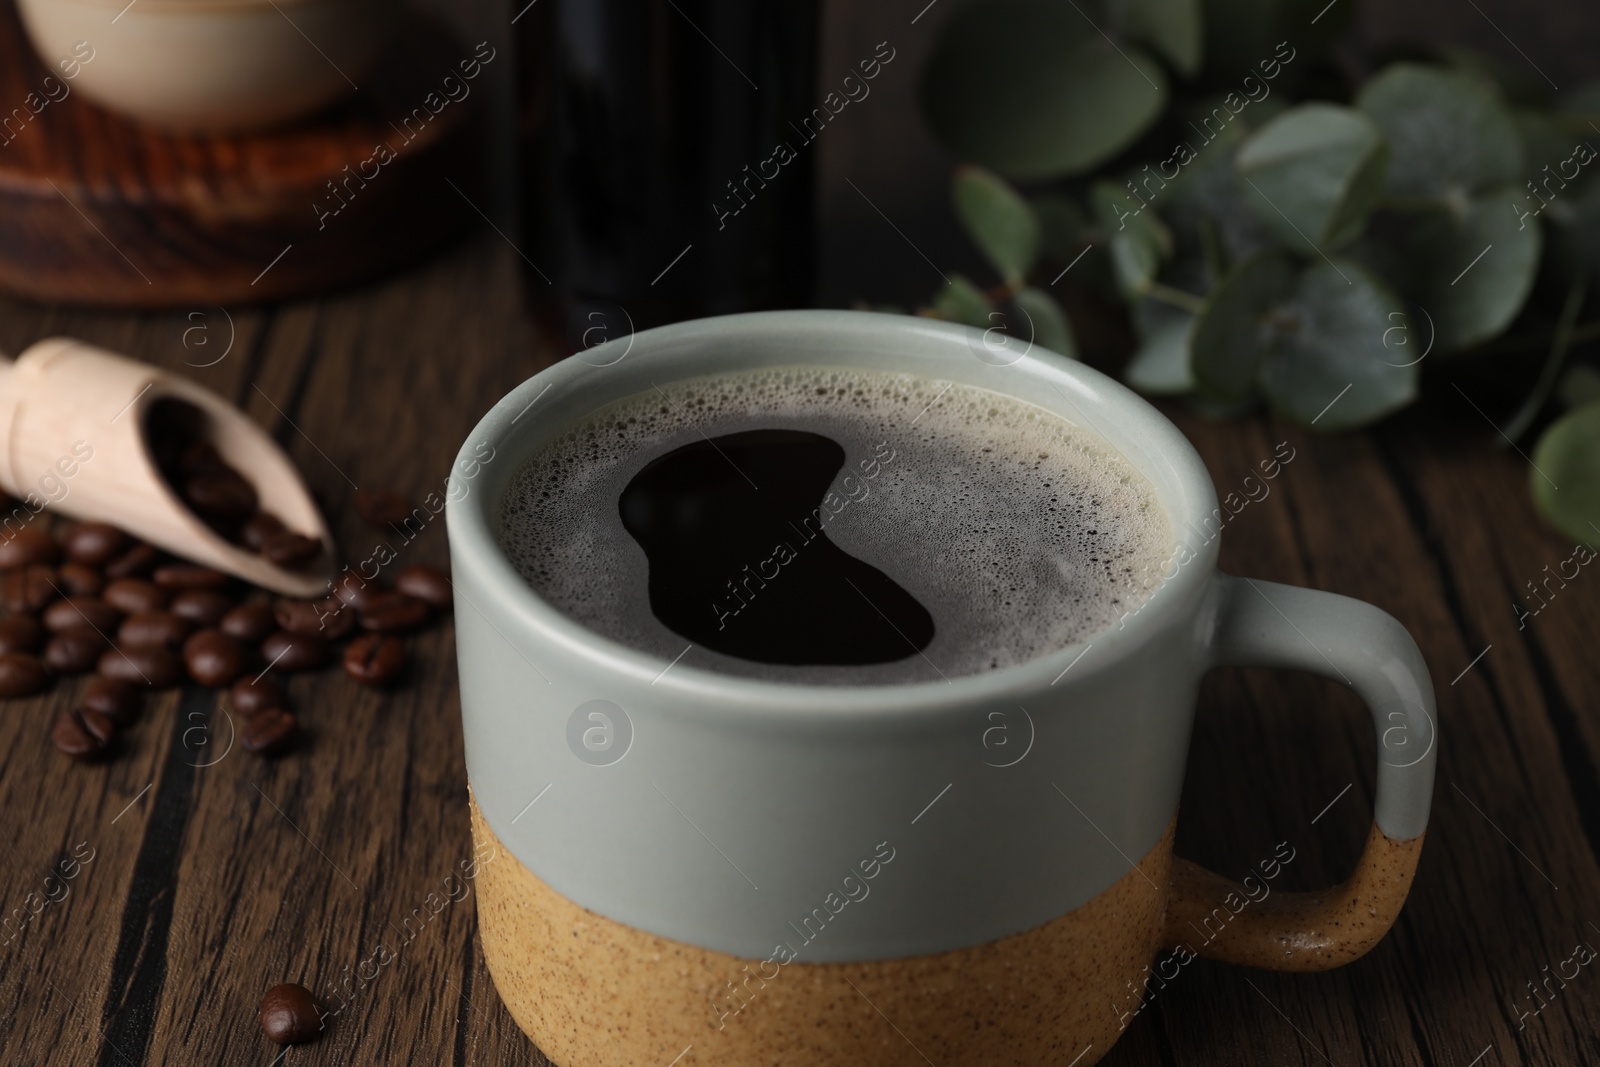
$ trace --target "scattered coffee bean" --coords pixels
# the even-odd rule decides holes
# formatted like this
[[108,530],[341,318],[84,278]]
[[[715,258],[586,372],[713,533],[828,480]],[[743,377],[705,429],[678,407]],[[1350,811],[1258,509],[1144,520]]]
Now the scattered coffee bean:
[[129,614],[163,610],[169,602],[169,592],[142,578],[119,578],[108,583],[102,593],[102,599],[119,610]]
[[106,754],[115,736],[116,726],[112,719],[99,711],[87,708],[80,708],[60,714],[52,729],[52,740],[58,749],[74,759],[89,760],[98,758]]
[[106,632],[113,630],[121,619],[123,613],[102,599],[93,597],[70,597],[54,602],[45,609],[42,617],[45,627],[51,631],[59,631],[71,628],[87,626]]
[[240,731],[241,743],[246,750],[261,756],[276,756],[285,752],[294,745],[298,735],[298,724],[294,714],[279,708],[268,708],[246,720]]
[[61,629],[53,635],[45,646],[42,656],[43,663],[51,671],[59,675],[71,675],[95,672],[100,658],[109,647],[110,642],[103,632],[85,625]]
[[224,616],[235,606],[233,600],[222,593],[208,589],[187,589],[177,594],[172,600],[168,608],[172,613],[203,627],[216,627]]
[[288,697],[282,687],[270,677],[264,675],[259,677],[239,679],[229,692],[234,708],[244,716],[252,716],[269,708],[288,708]]
[[228,575],[210,568],[193,564],[171,563],[155,568],[153,579],[157,586],[171,590],[203,588],[217,590],[226,588],[230,580]]
[[0,698],[9,698],[30,696],[43,691],[50,686],[49,676],[39,658],[29,653],[11,652],[0,654]]
[[392,591],[373,598],[360,613],[360,622],[364,629],[381,632],[399,632],[415,629],[427,621],[431,611],[425,602],[398,591]]
[[64,546],[67,557],[72,562],[91,567],[102,567],[127,550],[129,537],[118,528],[108,524],[91,522],[77,525],[68,531],[64,539]]
[[229,610],[219,622],[218,628],[230,636],[249,643],[258,643],[279,627],[275,620],[273,604],[263,601],[258,601],[237,606]]
[[325,630],[325,617],[334,615],[316,602],[284,598],[275,602],[273,610],[278,627],[291,633],[327,637]]
[[332,595],[342,602],[361,611],[375,596],[387,591],[388,587],[376,578],[369,580],[350,570],[344,570],[332,584]]
[[54,564],[60,557],[59,547],[49,533],[33,526],[25,526],[0,541],[0,570],[8,570],[35,564]]
[[245,650],[239,642],[215,629],[204,629],[191,635],[183,646],[184,661],[190,677],[200,684],[219,689],[230,684],[239,676],[244,664]]
[[327,642],[319,636],[294,633],[280,630],[268,636],[262,643],[261,651],[269,667],[291,673],[314,670],[325,665],[329,657],[329,647]]
[[186,502],[201,516],[226,522],[239,523],[249,518],[256,512],[258,502],[255,488],[242,476],[229,468],[218,471],[194,475],[185,481],[182,494]]
[[280,567],[291,568],[299,567],[317,557],[322,552],[322,544],[319,540],[291,531],[284,531],[266,538],[260,553],[270,562]]
[[89,683],[82,700],[82,706],[91,709],[107,716],[120,727],[126,727],[136,722],[142,709],[142,697],[135,687],[124,681],[97,676]]
[[31,615],[8,615],[0,620],[0,654],[15,652],[35,653],[42,646],[45,635],[43,627]]
[[138,612],[129,616],[122,622],[117,635],[117,643],[127,645],[161,645],[174,649],[180,648],[193,630],[192,623],[168,611]]
[[111,580],[148,575],[159,562],[160,555],[153,546],[141,543],[136,545],[125,553],[108,563],[104,568],[105,576]]
[[280,1045],[296,1044],[309,1041],[318,1036],[322,1028],[318,1004],[310,992],[300,985],[287,983],[269,989],[261,1001],[259,1012],[261,1026],[268,1037]]
[[401,639],[388,634],[368,633],[357,638],[346,646],[343,657],[343,666],[347,675],[358,682],[377,687],[387,686],[397,680],[406,665],[405,646]]
[[437,611],[449,611],[453,605],[453,588],[447,572],[439,568],[423,564],[414,564],[404,568],[396,574],[395,585],[397,590],[424,602]]
[[55,570],[46,564],[30,564],[7,574],[3,584],[0,588],[0,598],[8,612],[21,614],[31,614],[39,612],[59,597]]
[[286,525],[272,513],[259,511],[244,522],[240,529],[240,541],[252,551],[261,552],[267,539],[272,536],[286,531]]
[[341,640],[349,635],[355,630],[358,620],[357,610],[347,606],[335,597],[329,596],[313,602],[322,614],[323,636],[330,640]]
[[177,654],[165,645],[131,645],[126,644],[105,651],[100,658],[97,669],[101,676],[158,689],[170,688],[182,680],[184,672],[182,663]]
[[386,532],[392,527],[398,527],[413,515],[411,506],[403,496],[396,492],[384,490],[358,490],[356,494],[356,508],[361,517],[372,526]]
[[68,562],[59,568],[58,574],[62,591],[71,596],[98,596],[104,587],[104,579],[101,573],[92,567],[77,562]]

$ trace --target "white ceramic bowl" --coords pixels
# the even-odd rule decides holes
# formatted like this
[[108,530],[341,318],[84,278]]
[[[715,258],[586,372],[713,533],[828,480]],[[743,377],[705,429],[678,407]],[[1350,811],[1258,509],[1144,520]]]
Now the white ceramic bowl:
[[153,125],[189,131],[226,131],[271,125],[308,114],[353,91],[379,56],[404,12],[403,0],[132,0],[18,0],[18,7],[34,47],[53,74],[100,105]]

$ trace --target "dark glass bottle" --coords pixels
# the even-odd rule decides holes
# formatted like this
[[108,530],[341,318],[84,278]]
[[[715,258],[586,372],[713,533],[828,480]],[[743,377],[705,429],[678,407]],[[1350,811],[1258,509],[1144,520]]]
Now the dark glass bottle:
[[812,111],[815,75],[818,3],[814,0],[542,0],[519,17],[523,53],[522,146],[524,240],[538,266],[526,276],[548,322],[553,312],[570,347],[585,347],[596,337],[698,316],[807,304],[812,285],[813,148],[794,124]]

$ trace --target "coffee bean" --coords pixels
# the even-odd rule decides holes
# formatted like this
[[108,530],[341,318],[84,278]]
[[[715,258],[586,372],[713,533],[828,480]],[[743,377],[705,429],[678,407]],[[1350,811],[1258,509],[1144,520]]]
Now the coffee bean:
[[82,523],[70,529],[63,540],[67,558],[73,562],[91,567],[102,567],[124,552],[128,546],[128,537],[119,529],[106,523]]
[[263,601],[241,604],[229,610],[218,623],[218,628],[230,636],[252,644],[258,643],[278,628],[275,620],[273,604]]
[[9,572],[0,588],[0,598],[8,612],[21,614],[31,614],[39,612],[59,597],[55,570],[46,564],[33,564]]
[[357,638],[346,647],[343,656],[343,666],[347,675],[358,682],[377,687],[389,685],[397,679],[405,667],[406,659],[405,646],[401,639],[388,634],[368,633]]
[[273,610],[278,627],[291,633],[318,636],[325,636],[324,615],[334,615],[316,602],[284,598],[275,602]]
[[346,569],[331,585],[331,594],[342,602],[361,611],[376,596],[388,590],[388,586],[379,579],[365,579],[355,572]]
[[230,579],[227,574],[204,566],[189,564],[173,563],[157,567],[152,576],[156,586],[171,590],[202,588],[216,590],[224,589],[229,583]]
[[[217,451],[211,441],[203,440],[181,440],[177,459],[174,465],[179,474],[185,477],[190,477],[218,473],[232,469]],[[181,431],[189,427],[181,427]]]
[[191,678],[203,685],[219,688],[229,685],[237,678],[243,666],[245,653],[242,644],[216,629],[204,629],[191,635],[183,646],[184,662]]
[[183,665],[177,654],[165,645],[124,645],[105,651],[98,662],[98,672],[101,676],[158,689],[169,688],[178,684],[184,676]]
[[258,501],[255,489],[243,476],[230,469],[194,475],[184,481],[182,494],[186,502],[200,515],[226,522],[243,522],[257,511]]
[[243,715],[248,717],[269,708],[288,708],[288,697],[282,687],[270,677],[264,676],[240,679],[231,687],[230,696],[234,708]]
[[14,652],[35,653],[44,642],[45,631],[38,621],[30,615],[8,615],[0,620],[0,654]]
[[87,708],[80,708],[60,714],[52,729],[52,741],[58,749],[74,759],[89,760],[99,758],[107,753],[115,736],[116,726],[112,719],[99,711]]
[[280,630],[270,635],[263,641],[261,651],[269,667],[291,673],[318,669],[325,665],[329,657],[329,644],[323,639],[313,635],[292,633]]
[[120,727],[129,726],[138,720],[142,709],[142,697],[135,687],[124,681],[98,676],[90,681],[81,702],[83,707],[91,709],[107,716]]
[[320,1034],[322,1026],[318,1004],[310,992],[298,984],[282,984],[269,989],[261,1001],[259,1013],[261,1026],[269,1038],[280,1045],[296,1044],[312,1040]]
[[318,540],[290,531],[285,531],[266,538],[260,553],[270,562],[280,567],[291,568],[298,567],[316,558],[322,552],[322,543]]
[[62,591],[71,596],[98,596],[104,587],[104,579],[101,573],[90,566],[73,562],[68,562],[59,568],[58,574]]
[[395,584],[397,590],[424,602],[434,609],[448,612],[453,606],[453,588],[447,572],[442,569],[423,564],[414,564],[404,568],[396,575]]
[[399,528],[412,514],[412,507],[403,496],[396,492],[384,490],[358,490],[356,494],[356,508],[361,517],[376,529],[387,531],[391,526]]
[[49,688],[51,681],[40,659],[30,653],[12,652],[0,654],[0,698],[8,699],[33,695]]
[[381,632],[397,632],[415,629],[427,621],[430,613],[428,605],[420,600],[397,591],[392,591],[373,598],[361,612],[360,622],[364,629]]
[[53,635],[45,646],[42,656],[43,663],[51,671],[59,675],[83,674],[95,671],[100,658],[109,647],[110,642],[103,632],[88,626],[82,625],[60,630]]
[[119,578],[108,583],[102,593],[102,599],[119,610],[130,614],[163,610],[169,602],[169,592],[142,578]]
[[106,565],[104,571],[106,578],[113,580],[148,575],[159,562],[160,556],[157,550],[152,546],[140,543]]
[[240,541],[249,549],[256,552],[261,552],[266,541],[270,536],[287,531],[285,524],[273,514],[265,511],[259,511],[244,522],[240,529]]
[[122,617],[122,612],[102,599],[93,597],[69,597],[50,604],[45,610],[42,617],[45,627],[51,631],[59,631],[71,628],[87,626],[108,633],[115,628]]
[[59,548],[54,539],[45,531],[32,526],[26,526],[0,539],[0,570],[8,570],[35,564],[51,564],[56,562],[60,555]]
[[122,622],[117,635],[117,643],[127,645],[161,645],[174,649],[180,648],[194,628],[190,622],[168,611],[139,612],[129,616]]
[[298,724],[294,714],[279,708],[268,708],[252,716],[246,720],[240,732],[241,743],[246,750],[262,756],[276,756],[288,751],[296,741],[298,734]]
[[233,600],[224,594],[208,589],[188,589],[177,594],[172,600],[168,608],[172,613],[203,627],[216,627],[224,616],[235,606]]

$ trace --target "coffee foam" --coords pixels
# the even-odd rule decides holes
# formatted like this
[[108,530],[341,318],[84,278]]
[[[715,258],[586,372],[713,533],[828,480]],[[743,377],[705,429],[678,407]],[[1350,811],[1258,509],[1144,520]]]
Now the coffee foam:
[[[659,623],[649,608],[646,554],[622,526],[616,501],[629,482],[650,460],[685,444],[744,430],[784,427],[822,433],[842,445],[847,456],[822,515],[825,532],[840,548],[884,571],[931,611],[937,630],[926,650],[895,662],[865,666],[781,666],[751,662],[694,647],[681,663],[728,674],[813,684],[880,684],[947,679],[1016,665],[1091,637],[1138,608],[1155,589],[1173,547],[1170,525],[1150,484],[1102,439],[1039,407],[994,392],[915,376],[832,368],[790,366],[680,381],[612,404],[559,433],[525,460],[500,503],[497,535],[511,562],[540,596],[575,621],[615,641],[671,662],[689,642]],[[728,579],[740,579],[761,560],[728,560]],[[873,612],[869,602],[840,600],[838,612]]]

